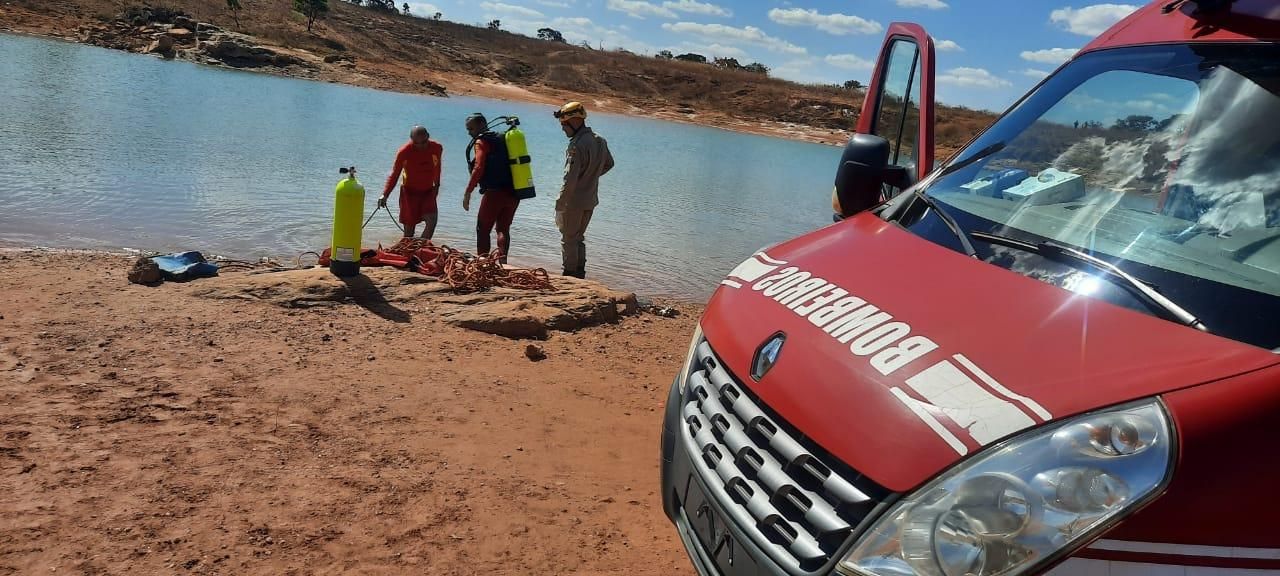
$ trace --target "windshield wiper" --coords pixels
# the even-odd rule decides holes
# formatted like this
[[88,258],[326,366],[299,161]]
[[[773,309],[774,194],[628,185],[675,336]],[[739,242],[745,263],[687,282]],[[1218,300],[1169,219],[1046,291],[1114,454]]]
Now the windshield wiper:
[[[975,259],[979,257],[968,235],[949,212],[939,207],[934,200],[922,191],[922,187],[917,186],[912,188],[912,193],[930,209],[935,212],[951,231],[959,240],[966,255]],[[997,142],[984,148],[965,158],[949,165],[940,172],[935,179],[943,177],[1000,151],[1007,145],[1003,142]]]
[[970,240],[968,233],[965,232],[951,214],[939,207],[935,201],[921,190],[919,186],[912,189],[914,195],[930,209],[936,213],[939,217],[960,241],[963,250],[966,255],[973,258],[979,258],[975,248]]
[[1046,241],[1035,244],[998,235],[973,231],[971,237],[990,243],[1026,251],[1065,264],[1082,264],[1102,272],[1111,279],[1125,285],[1149,307],[1161,313],[1164,318],[1208,333],[1208,328],[1190,312],[1163,295],[1146,283],[1130,275],[1109,262],[1077,249],[1051,241]]
[[939,173],[938,178],[943,177],[962,169],[976,162],[992,155],[1002,150],[1006,147],[1006,143],[1002,141],[991,144],[963,159],[950,164]]

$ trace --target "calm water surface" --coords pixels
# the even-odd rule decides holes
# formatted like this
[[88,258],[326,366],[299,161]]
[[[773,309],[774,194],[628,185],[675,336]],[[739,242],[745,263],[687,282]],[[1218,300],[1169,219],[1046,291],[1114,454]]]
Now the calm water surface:
[[[438,99],[217,69],[65,43],[0,34],[0,199],[0,243],[106,249],[196,250],[242,258],[269,256],[291,260],[300,252],[326,247],[338,166],[356,165],[368,190],[366,214],[373,209],[396,150],[414,123],[425,124],[446,149],[437,241],[474,251],[474,213],[463,213],[460,200],[466,183],[464,117],[471,112],[520,116],[533,158],[538,197],[522,203],[513,226],[512,263],[559,271],[559,238],[552,216],[566,141],[548,106],[459,97]],[[830,223],[829,192],[839,152],[836,148],[623,116],[592,114],[590,122],[609,142],[618,166],[601,181],[601,200],[588,233],[589,276],[644,294],[699,299],[707,297],[723,275],[755,249]],[[365,231],[366,245],[393,243],[400,235],[388,218],[380,213]]]

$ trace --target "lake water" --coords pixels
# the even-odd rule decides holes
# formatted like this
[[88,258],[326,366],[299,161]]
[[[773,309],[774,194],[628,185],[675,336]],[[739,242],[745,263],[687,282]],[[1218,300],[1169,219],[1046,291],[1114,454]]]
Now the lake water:
[[[398,147],[406,141],[411,124],[425,124],[446,149],[437,241],[474,252],[474,213],[462,212],[461,197],[466,183],[464,118],[470,112],[520,116],[533,158],[538,197],[522,203],[513,226],[511,263],[559,272],[559,235],[554,226],[553,209],[567,141],[547,106],[461,97],[431,98],[211,68],[68,43],[0,34],[0,231],[0,242],[13,245],[170,251],[194,249],[239,258],[270,256],[291,262],[298,253],[327,246],[337,167],[355,164],[368,191],[366,214],[373,209]],[[587,234],[589,276],[645,295],[705,299],[723,276],[753,250],[830,223],[829,196],[839,149],[673,123],[593,113],[588,122],[608,140],[618,166],[601,181],[601,201]],[[394,243],[401,233],[380,213],[365,231],[365,245]]]

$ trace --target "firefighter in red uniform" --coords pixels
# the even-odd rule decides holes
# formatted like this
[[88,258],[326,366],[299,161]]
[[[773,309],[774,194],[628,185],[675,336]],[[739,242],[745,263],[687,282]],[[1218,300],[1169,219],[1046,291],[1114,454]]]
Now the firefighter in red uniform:
[[469,158],[470,179],[463,200],[463,209],[469,211],[472,192],[479,186],[482,197],[477,216],[477,255],[488,255],[491,249],[490,235],[496,227],[497,233],[497,243],[501,262],[505,264],[510,249],[510,228],[520,200],[515,195],[508,155],[503,137],[488,129],[487,119],[477,112],[466,119],[466,129],[473,139],[475,158]]
[[399,194],[399,218],[404,227],[405,238],[413,237],[418,223],[424,223],[422,239],[432,239],[438,220],[437,197],[439,192],[441,173],[442,145],[430,139],[427,130],[421,126],[414,126],[411,130],[411,140],[398,150],[393,169],[387,180],[379,202],[379,207],[386,207],[388,197],[403,172],[405,176]]

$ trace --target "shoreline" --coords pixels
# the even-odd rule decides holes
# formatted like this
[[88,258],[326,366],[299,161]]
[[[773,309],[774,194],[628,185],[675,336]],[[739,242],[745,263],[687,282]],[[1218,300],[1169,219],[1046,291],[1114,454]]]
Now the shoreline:
[[[508,83],[486,82],[464,74],[452,73],[436,73],[432,78],[449,93],[443,96],[399,87],[390,82],[370,82],[371,78],[360,71],[331,66],[321,72],[319,77],[313,77],[294,67],[272,67],[245,68],[188,60],[181,60],[199,66],[275,76],[299,80],[338,84],[381,91],[438,98],[463,96],[531,104],[559,105],[566,101],[584,97],[540,86],[526,87]],[[752,121],[734,117],[717,111],[708,111],[686,114],[669,110],[648,111],[624,102],[616,103],[605,95],[589,96],[590,107],[595,112],[717,129],[735,133],[832,146],[843,146],[853,134],[852,130],[835,131],[796,123]],[[64,32],[41,26],[17,28],[0,24],[0,33],[88,46],[162,59],[159,55],[133,52],[87,42]],[[371,72],[386,74],[381,68],[390,64],[361,61]],[[285,49],[312,57],[315,65],[324,65],[323,59],[303,49]]]
[[[0,240],[0,256],[72,256],[132,259],[173,253],[127,247],[113,249],[103,248],[75,248],[11,243]],[[197,250],[210,262],[224,261],[256,263],[265,269],[271,268],[270,263],[286,270],[304,270],[320,267],[316,265],[308,266],[302,265],[311,258],[301,259],[308,252],[304,252],[293,259],[287,257],[275,258],[270,256],[248,257],[241,258],[233,255],[204,250]],[[706,305],[706,298],[685,297],[673,295],[657,295],[608,284],[593,278],[593,282],[600,283],[610,289],[634,294],[642,302],[651,302],[658,306],[699,307]],[[527,267],[512,265],[516,268],[527,269],[545,269],[553,278],[558,276],[552,270],[537,266]],[[392,267],[372,267],[371,269]]]

